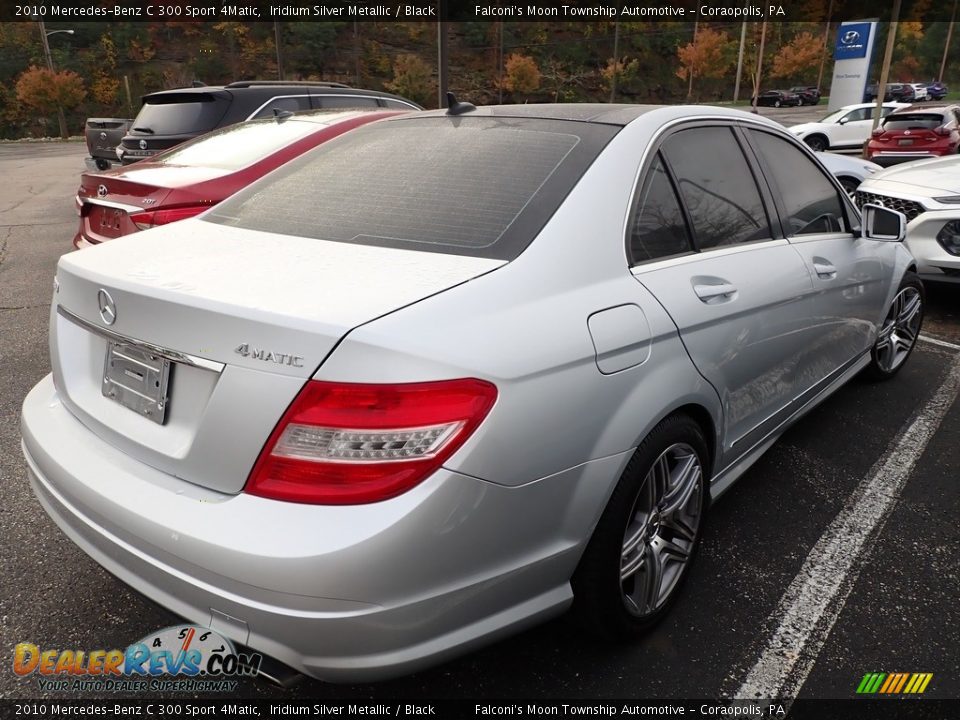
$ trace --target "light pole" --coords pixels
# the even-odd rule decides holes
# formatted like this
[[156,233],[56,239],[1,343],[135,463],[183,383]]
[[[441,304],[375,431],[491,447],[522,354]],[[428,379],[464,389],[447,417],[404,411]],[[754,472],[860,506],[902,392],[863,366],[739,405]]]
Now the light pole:
[[[72,35],[75,31],[72,29],[46,31],[43,20],[37,20],[41,33],[46,62],[49,70],[51,74],[55,73],[52,57],[47,39],[49,35],[60,33],[64,33]],[[58,104],[58,119],[61,138],[66,139],[68,136],[65,116],[62,107]]]

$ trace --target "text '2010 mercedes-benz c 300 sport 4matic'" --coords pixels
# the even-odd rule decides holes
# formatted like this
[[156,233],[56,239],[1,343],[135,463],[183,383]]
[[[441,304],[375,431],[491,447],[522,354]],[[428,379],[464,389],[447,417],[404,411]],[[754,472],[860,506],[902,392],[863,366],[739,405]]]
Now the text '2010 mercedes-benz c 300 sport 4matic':
[[27,395],[23,409],[23,444],[34,494],[64,532],[110,572],[174,612],[312,676],[335,681],[374,679],[410,672],[574,607],[586,621],[614,636],[634,636],[662,617],[682,585],[700,538],[708,505],[800,416],[861,370],[886,379],[903,367],[920,330],[924,296],[903,243],[903,215],[869,206],[862,216],[808,148],[770,121],[722,108],[595,105],[472,106],[457,102],[450,110],[387,119],[352,131],[300,157],[201,216],[61,257],[51,313],[52,374]]

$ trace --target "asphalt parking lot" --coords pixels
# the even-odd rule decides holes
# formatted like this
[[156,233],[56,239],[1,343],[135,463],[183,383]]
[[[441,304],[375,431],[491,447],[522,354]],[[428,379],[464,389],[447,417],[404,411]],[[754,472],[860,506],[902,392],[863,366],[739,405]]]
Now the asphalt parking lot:
[[[260,698],[658,698],[708,698],[727,696],[850,698],[867,672],[933,673],[923,698],[960,698],[960,544],[957,437],[960,432],[960,323],[956,316],[960,285],[931,291],[924,337],[905,370],[891,383],[853,381],[794,427],[712,508],[700,556],[673,612],[638,646],[609,646],[587,636],[567,616],[426,672],[377,685],[333,686],[307,680],[290,691],[250,680],[241,683],[237,694]],[[19,407],[27,391],[49,371],[45,333],[56,258],[68,251],[76,223],[73,197],[85,152],[81,143],[0,145],[0,176],[6,180],[0,207],[0,528],[0,646],[0,698],[42,697],[35,680],[14,675],[10,662],[14,644],[28,641],[46,648],[120,648],[178,620],[116,580],[72,544],[45,515],[29,491],[19,438]],[[791,124],[827,114],[824,107],[761,112]]]

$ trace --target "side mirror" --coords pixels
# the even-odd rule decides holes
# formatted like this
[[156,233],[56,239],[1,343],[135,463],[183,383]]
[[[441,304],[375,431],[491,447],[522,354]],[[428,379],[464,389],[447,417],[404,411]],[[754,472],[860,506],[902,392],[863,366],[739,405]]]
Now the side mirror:
[[868,204],[863,205],[862,213],[861,237],[867,239],[896,242],[900,242],[904,240],[906,233],[906,217],[903,213],[874,204]]
[[838,120],[838,124],[844,125],[845,124],[848,122],[848,118],[847,117],[843,117]]

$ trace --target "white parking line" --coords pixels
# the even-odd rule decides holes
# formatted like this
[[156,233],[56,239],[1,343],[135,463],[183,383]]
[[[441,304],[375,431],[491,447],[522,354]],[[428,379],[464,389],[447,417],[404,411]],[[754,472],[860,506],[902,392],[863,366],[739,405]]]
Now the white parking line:
[[941,340],[921,334],[918,336],[918,340],[931,344],[956,350],[960,350],[960,344],[957,344]]
[[918,460],[960,391],[960,356],[951,365],[945,381],[924,406],[907,422],[848,500],[845,506],[812,549],[769,620],[768,627],[774,628],[757,661],[733,696],[746,699],[767,698],[795,698],[807,678],[859,575],[862,559],[873,544],[900,495]]

